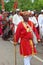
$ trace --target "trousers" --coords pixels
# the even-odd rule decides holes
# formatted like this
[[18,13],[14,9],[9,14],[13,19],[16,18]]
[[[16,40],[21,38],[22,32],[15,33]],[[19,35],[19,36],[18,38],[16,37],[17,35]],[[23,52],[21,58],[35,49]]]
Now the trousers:
[[28,56],[24,57],[24,65],[30,65],[30,63],[32,56]]

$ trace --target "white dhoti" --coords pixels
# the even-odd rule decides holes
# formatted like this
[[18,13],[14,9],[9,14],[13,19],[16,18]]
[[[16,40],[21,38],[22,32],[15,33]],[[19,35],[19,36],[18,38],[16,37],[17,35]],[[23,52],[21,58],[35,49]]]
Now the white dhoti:
[[42,26],[40,27],[39,28],[40,36],[42,39],[43,35],[43,26]]
[[28,56],[24,57],[24,65],[30,65],[30,63],[32,56]]

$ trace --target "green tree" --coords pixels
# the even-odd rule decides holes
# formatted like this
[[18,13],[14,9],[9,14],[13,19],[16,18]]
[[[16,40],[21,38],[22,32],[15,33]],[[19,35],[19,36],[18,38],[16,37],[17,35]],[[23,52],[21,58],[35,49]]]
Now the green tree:
[[[41,11],[39,10],[43,9],[43,0],[34,0],[33,4],[32,1],[33,0],[18,0],[18,8],[19,8],[23,10],[36,10]],[[14,0],[10,0],[10,2],[6,3],[5,4],[5,10],[10,11],[13,9]],[[1,7],[0,5],[0,9],[1,11]]]

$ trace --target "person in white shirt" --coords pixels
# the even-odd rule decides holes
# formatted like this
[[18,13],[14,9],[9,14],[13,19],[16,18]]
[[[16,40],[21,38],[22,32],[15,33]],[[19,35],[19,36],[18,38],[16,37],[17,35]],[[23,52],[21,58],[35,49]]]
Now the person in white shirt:
[[14,14],[13,19],[13,23],[15,27],[14,33],[15,32],[16,32],[17,25],[22,21],[23,21],[22,15],[21,17],[20,14],[20,10],[18,9],[16,9],[16,14]]
[[39,35],[40,36],[39,32],[39,28],[38,19],[38,12],[31,11],[31,16],[29,18],[30,21],[33,22],[33,23],[36,28]]
[[43,10],[41,10],[41,13],[38,17],[39,29],[41,40],[43,39]]
[[31,11],[31,16],[29,18],[30,21],[33,22],[36,28],[38,27],[38,23],[36,17],[34,15],[34,11]]
[[[16,9],[16,14],[14,14],[13,19],[14,29],[14,33],[16,33],[16,30],[18,25],[22,20],[23,22],[23,19],[21,15],[20,14],[20,9]],[[20,37],[18,43],[19,45],[20,42]]]

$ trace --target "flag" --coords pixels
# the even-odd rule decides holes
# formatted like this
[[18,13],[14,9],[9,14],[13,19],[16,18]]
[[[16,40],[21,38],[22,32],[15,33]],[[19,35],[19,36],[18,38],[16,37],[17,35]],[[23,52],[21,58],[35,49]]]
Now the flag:
[[14,2],[14,9],[17,9],[18,5],[18,2]]

